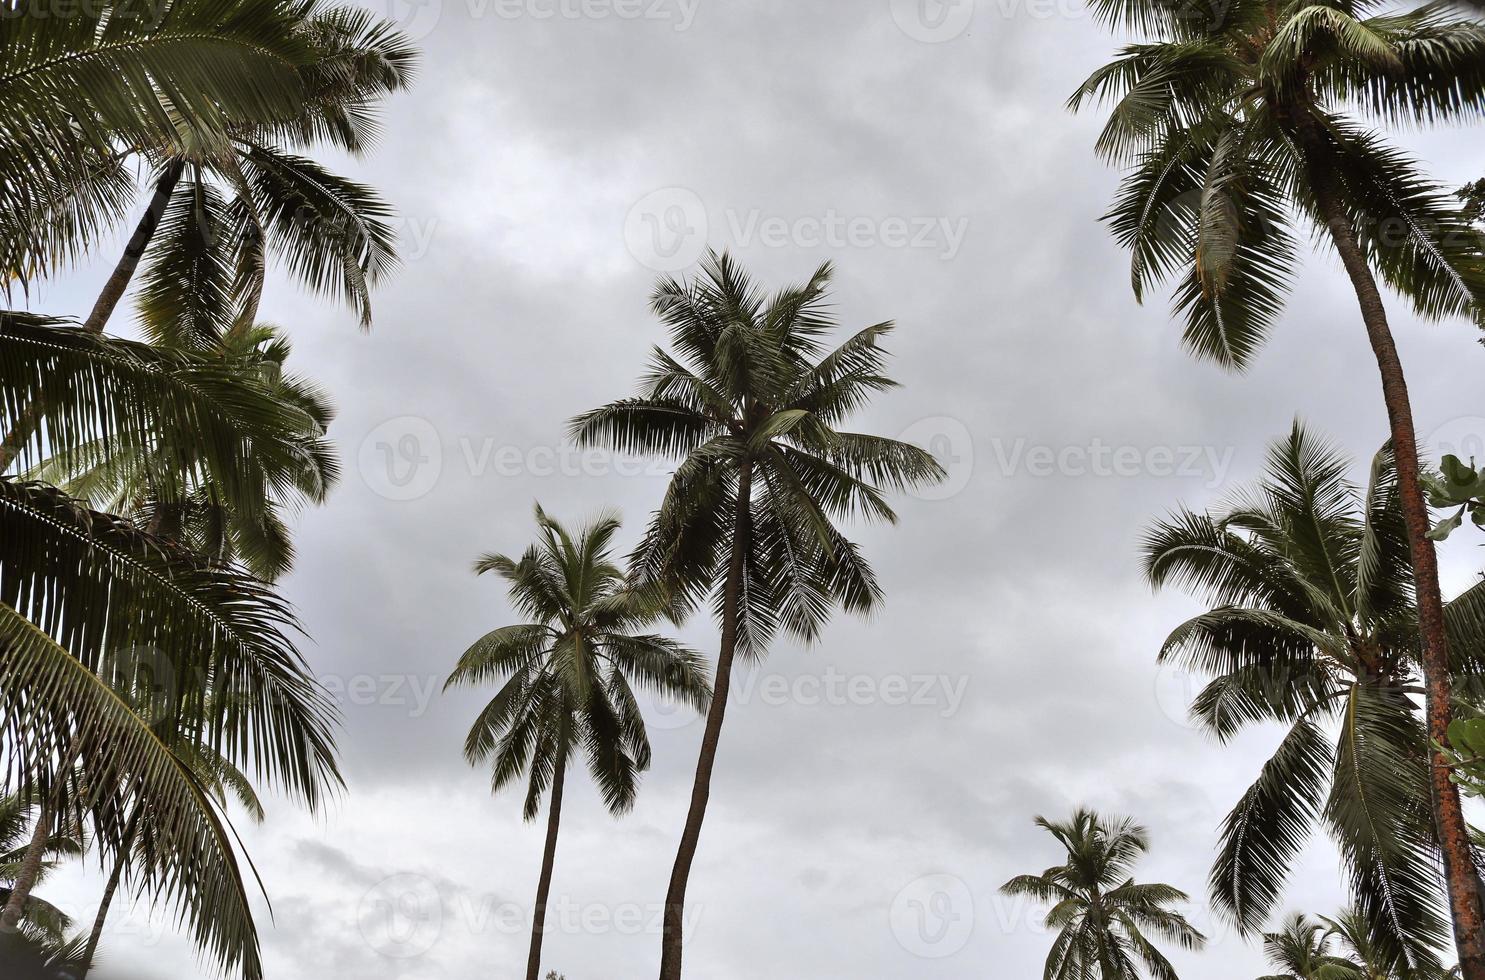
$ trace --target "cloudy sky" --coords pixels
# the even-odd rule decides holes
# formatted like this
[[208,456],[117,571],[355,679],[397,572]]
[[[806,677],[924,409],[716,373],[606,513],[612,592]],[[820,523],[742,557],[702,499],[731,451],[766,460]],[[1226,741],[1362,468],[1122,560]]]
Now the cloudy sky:
[[[1129,294],[1126,259],[1097,220],[1117,180],[1090,152],[1098,118],[1067,114],[1064,98],[1116,45],[1076,0],[419,0],[390,9],[426,51],[417,87],[388,106],[384,143],[370,159],[337,164],[381,188],[400,210],[405,266],[377,295],[375,330],[362,336],[352,314],[277,282],[261,310],[295,339],[294,366],[334,392],[346,478],[328,505],[301,518],[298,570],[283,584],[314,637],[306,656],[343,703],[346,796],[315,818],[281,804],[245,838],[274,902],[263,944],[273,980],[517,978],[523,964],[543,827],[521,823],[519,793],[490,798],[487,775],[464,766],[459,747],[481,695],[437,693],[452,662],[483,631],[513,621],[500,587],[469,572],[478,553],[524,547],[534,500],[573,522],[609,504],[626,514],[626,547],[663,490],[664,472],[634,461],[574,453],[561,439],[570,415],[629,392],[659,331],[645,304],[657,274],[690,268],[705,245],[730,249],[766,284],[783,285],[831,259],[843,326],[896,319],[893,369],[905,387],[874,404],[860,425],[934,448],[952,471],[944,491],[900,501],[900,525],[860,531],[890,599],[870,623],[839,619],[813,650],[784,643],[738,678],[689,901],[688,975],[704,980],[759,978],[1022,978],[1036,975],[1050,940],[1034,907],[997,897],[1006,878],[1054,863],[1056,847],[1030,820],[1085,804],[1147,823],[1155,844],[1140,876],[1186,887],[1215,948],[1176,960],[1192,977],[1250,980],[1262,958],[1207,913],[1203,886],[1219,822],[1278,738],[1266,731],[1219,750],[1184,723],[1193,680],[1155,667],[1158,644],[1196,603],[1143,585],[1135,552],[1143,526],[1172,507],[1213,503],[1258,472],[1264,447],[1299,415],[1359,456],[1372,454],[1386,434],[1379,390],[1353,298],[1332,256],[1311,256],[1282,329],[1247,376],[1229,375],[1182,353],[1163,298],[1141,308]],[[685,807],[701,726],[680,712],[654,712],[655,763],[633,814],[615,822],[581,778],[568,791],[546,960],[572,980],[650,977],[659,958],[658,915]],[[1392,303],[1422,433],[1454,449],[1485,436],[1475,395],[1484,352],[1463,324],[1421,325]],[[164,922],[121,909],[106,939],[99,980],[192,976],[192,951]],[[1478,135],[1443,131],[1404,138],[1451,185],[1480,176]],[[1333,854],[1318,842],[1297,873],[1285,907],[1331,913],[1342,899]],[[84,314],[113,254],[52,284],[32,299],[38,310]],[[49,884],[50,896],[90,919],[98,878],[68,871]],[[1444,554],[1447,588],[1463,588],[1480,562],[1467,535]],[[713,625],[697,619],[682,635],[712,653]]]

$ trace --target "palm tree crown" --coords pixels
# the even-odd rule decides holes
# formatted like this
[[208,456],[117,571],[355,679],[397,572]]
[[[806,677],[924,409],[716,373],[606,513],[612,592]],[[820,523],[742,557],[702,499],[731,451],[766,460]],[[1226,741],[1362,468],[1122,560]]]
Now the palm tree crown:
[[1171,906],[1189,901],[1187,894],[1168,884],[1137,884],[1132,877],[1134,865],[1149,849],[1148,831],[1129,820],[1108,818],[1080,808],[1068,822],[1058,823],[1039,816],[1035,822],[1054,836],[1065,849],[1068,860],[1037,875],[1019,875],[1001,887],[1008,896],[1026,896],[1051,905],[1045,920],[1048,927],[1059,930],[1044,969],[1045,980],[1080,977],[1102,980],[1137,980],[1146,974],[1159,980],[1175,980],[1174,968],[1152,940],[1168,941],[1190,951],[1203,947],[1206,938]]
[[[1266,479],[1219,514],[1180,512],[1150,529],[1145,545],[1145,566],[1152,584],[1182,584],[1204,596],[1214,607],[1174,629],[1160,657],[1215,679],[1195,698],[1191,713],[1200,726],[1224,742],[1252,724],[1274,720],[1290,731],[1226,821],[1210,887],[1216,907],[1247,932],[1260,928],[1278,900],[1290,867],[1316,823],[1323,823],[1340,848],[1357,909],[1380,947],[1417,967],[1433,965],[1447,935],[1438,870],[1438,839],[1430,814],[1426,732],[1418,705],[1419,643],[1408,556],[1390,451],[1377,455],[1364,493],[1348,482],[1345,458],[1297,424],[1289,437],[1272,446]],[[1455,692],[1478,697],[1477,638],[1469,614],[1479,597],[1470,594],[1449,606],[1452,646],[1461,668]]]

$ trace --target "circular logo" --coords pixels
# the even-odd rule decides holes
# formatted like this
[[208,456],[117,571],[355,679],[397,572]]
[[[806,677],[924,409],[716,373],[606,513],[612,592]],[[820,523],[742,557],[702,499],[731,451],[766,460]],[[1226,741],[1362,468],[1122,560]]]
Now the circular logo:
[[1485,463],[1485,418],[1473,416],[1464,416],[1452,419],[1439,426],[1421,440],[1420,448],[1421,462],[1426,470],[1437,470],[1444,455],[1454,455],[1467,464],[1472,458],[1479,463]]
[[936,959],[949,957],[963,949],[971,937],[974,926],[974,901],[968,885],[956,876],[945,874],[935,874],[918,878],[904,887],[893,900],[890,913],[891,928],[898,943],[906,951],[921,958]]
[[368,945],[380,955],[393,959],[410,959],[426,953],[437,942],[442,930],[443,907],[441,897],[436,887],[427,879],[417,874],[398,874],[385,879],[363,896],[357,914],[361,935]]
[[366,485],[379,495],[389,500],[408,501],[423,497],[436,486],[442,469],[442,444],[437,430],[428,420],[413,416],[404,416],[386,421],[368,433],[361,443],[358,455],[359,470]]
[[408,40],[415,41],[425,38],[434,30],[441,18],[442,0],[375,0],[371,5],[375,11],[384,15]]
[[1168,660],[1159,664],[1156,674],[1154,692],[1156,700],[1164,716],[1184,728],[1193,729],[1199,726],[1192,716],[1191,707],[1196,698],[1207,685],[1207,680],[1185,666]]
[[971,25],[975,11],[975,0],[889,0],[893,19],[902,32],[915,40],[926,43],[943,43],[963,35]]
[[955,497],[968,486],[974,470],[974,442],[968,427],[960,420],[949,417],[929,417],[921,420],[910,426],[898,436],[898,440],[926,450],[935,458],[946,474],[942,482],[914,487],[908,493],[922,500],[939,501]]
[[633,205],[625,217],[624,238],[630,254],[644,266],[656,272],[669,273],[681,271],[696,263],[705,249],[708,238],[708,218],[704,203],[696,193],[686,188],[670,187],[651,192]]

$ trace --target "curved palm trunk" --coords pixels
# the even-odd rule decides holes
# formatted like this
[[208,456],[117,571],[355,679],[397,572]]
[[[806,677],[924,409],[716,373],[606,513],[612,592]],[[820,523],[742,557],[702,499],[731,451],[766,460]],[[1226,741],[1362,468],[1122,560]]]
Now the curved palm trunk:
[[105,284],[85,324],[85,328],[96,333],[101,333],[118,303],[126,291],[160,221],[184,169],[185,161],[177,159],[167,164],[157,182],[149,205],[140,220],[113,272]]
[[0,934],[9,934],[17,931],[32,890],[39,876],[43,864],[47,841],[51,838],[60,788],[60,782],[57,790],[47,796],[41,807],[33,833],[7,902],[0,914]]
[[[84,326],[93,333],[102,333],[110,317],[129,285],[160,221],[184,169],[184,160],[176,160],[168,164],[158,180],[150,203],[140,220],[113,272],[105,284]],[[0,440],[0,473],[4,473],[13,464],[21,449],[34,434],[41,418],[41,406],[32,403],[23,411],[14,428]]]
[[[1451,665],[1435,548],[1427,535],[1430,529],[1429,514],[1420,481],[1417,441],[1405,377],[1379,291],[1337,187],[1333,171],[1325,166],[1321,138],[1312,120],[1299,128],[1300,143],[1307,151],[1311,188],[1355,290],[1381,377],[1396,460],[1399,494],[1408,537],[1417,596],[1426,696],[1426,721],[1431,741],[1445,746],[1452,713]],[[1431,755],[1430,776],[1434,814],[1440,839],[1445,877],[1462,977],[1466,980],[1485,980],[1485,919],[1482,915],[1480,885],[1457,787],[1451,782],[1446,761],[1436,751]]]
[[136,809],[126,828],[120,850],[105,888],[90,936],[82,958],[77,980],[83,980],[91,969],[111,905],[120,883],[123,870],[138,827],[140,816],[140,810]]
[[536,900],[527,971],[527,980],[538,980],[545,927],[546,914],[560,821],[566,760],[565,754],[559,758],[554,773],[549,804],[549,818]]
[[689,875],[696,851],[709,797],[709,789],[729,694],[731,674],[736,649],[739,606],[745,558],[749,547],[750,524],[749,515],[752,474],[751,462],[745,462],[741,468],[733,532],[733,545],[726,582],[724,586],[721,641],[712,698],[704,731],[690,805],[674,865],[663,915],[662,954],[659,980],[680,980],[682,960],[684,905]]

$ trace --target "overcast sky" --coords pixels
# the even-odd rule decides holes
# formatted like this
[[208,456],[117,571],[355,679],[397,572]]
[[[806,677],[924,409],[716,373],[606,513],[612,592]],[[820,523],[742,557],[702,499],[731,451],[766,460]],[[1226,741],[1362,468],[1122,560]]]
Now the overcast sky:
[[[1269,730],[1219,749],[1184,723],[1193,681],[1154,665],[1161,639],[1198,605],[1181,594],[1151,595],[1135,554],[1143,526],[1175,506],[1213,504],[1259,471],[1265,446],[1300,416],[1362,458],[1386,436],[1380,391],[1353,297],[1331,255],[1311,256],[1280,331],[1247,376],[1229,375],[1182,352],[1163,296],[1139,307],[1128,290],[1127,259],[1098,221],[1117,180],[1091,153],[1099,118],[1067,114],[1064,98],[1116,45],[1076,0],[769,0],[390,0],[425,52],[417,87],[387,107],[384,143],[370,159],[334,163],[382,190],[400,209],[405,267],[377,294],[373,333],[359,334],[353,314],[276,281],[261,310],[294,338],[293,366],[334,393],[345,480],[327,505],[300,520],[298,569],[283,585],[314,637],[306,656],[342,699],[347,795],[317,819],[279,803],[261,829],[239,825],[275,904],[262,939],[272,979],[464,980],[521,976],[543,824],[522,824],[519,792],[491,798],[486,774],[465,766],[459,748],[482,695],[437,693],[452,662],[481,632],[514,621],[500,586],[469,571],[479,552],[520,550],[532,536],[532,502],[574,523],[606,505],[623,510],[626,548],[663,491],[664,470],[564,447],[568,417],[631,391],[650,345],[664,339],[645,303],[658,273],[689,270],[705,245],[730,249],[769,287],[797,281],[830,259],[844,328],[895,318],[892,371],[905,386],[875,403],[859,425],[934,448],[952,471],[944,491],[900,501],[900,525],[859,532],[889,597],[872,622],[838,619],[813,650],[783,643],[737,679],[688,905],[687,975],[702,980],[1034,977],[1051,942],[1034,907],[997,897],[1002,881],[1056,862],[1056,844],[1030,822],[1085,804],[1146,823],[1155,843],[1139,874],[1192,892],[1191,917],[1216,940],[1205,955],[1173,957],[1188,977],[1251,980],[1262,958],[1207,913],[1204,884],[1220,821],[1279,737]],[[569,782],[545,959],[572,980],[626,980],[655,973],[659,916],[702,728],[682,712],[654,713],[655,762],[632,815],[613,821],[583,777]],[[1422,325],[1391,301],[1421,432],[1454,449],[1485,436],[1477,392],[1484,351],[1465,324]],[[121,908],[106,939],[99,980],[192,976],[192,951],[165,923]],[[1408,134],[1405,141],[1451,186],[1482,175],[1477,133]],[[1320,843],[1303,860],[1284,907],[1331,914],[1343,899],[1333,855]],[[83,315],[114,256],[44,287],[34,308]],[[47,894],[90,922],[99,879],[70,871],[48,882]],[[1480,563],[1474,541],[1461,534],[1444,555],[1447,589],[1462,589]],[[682,636],[714,656],[714,626],[698,618]]]

